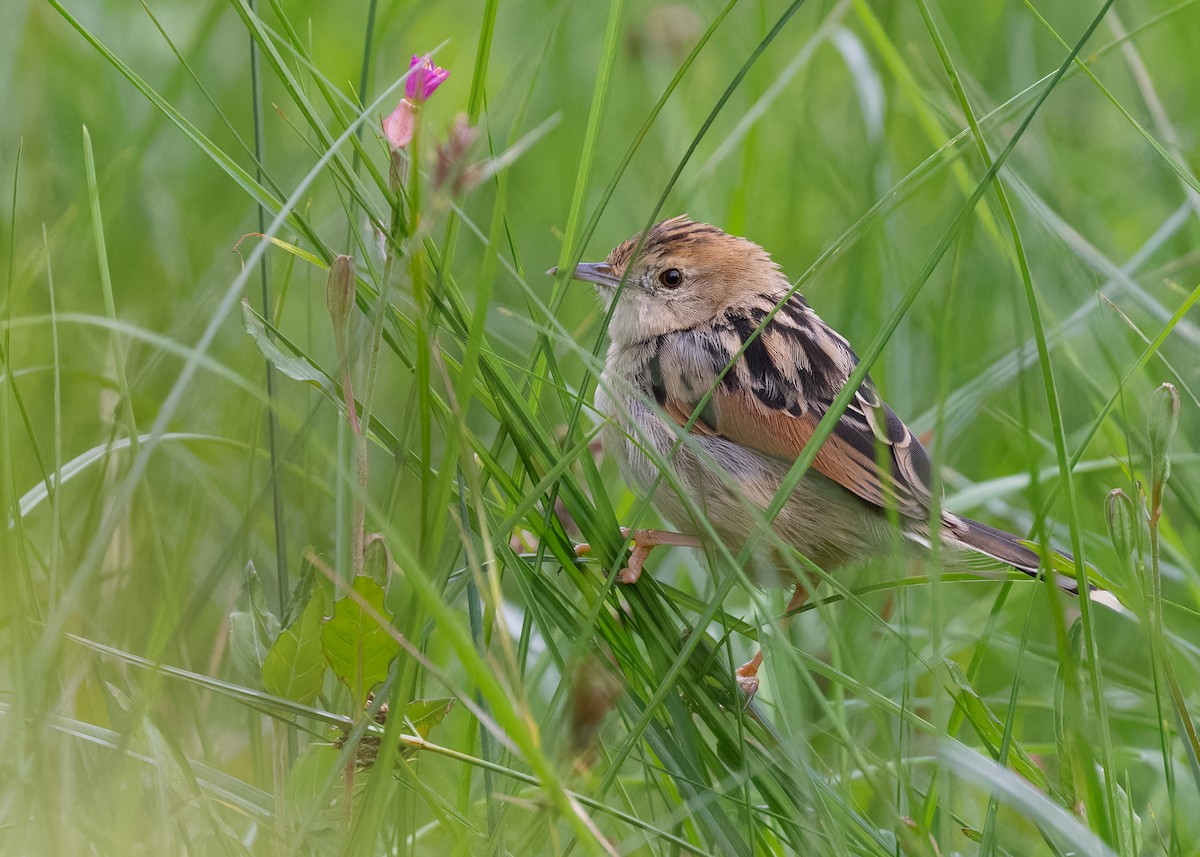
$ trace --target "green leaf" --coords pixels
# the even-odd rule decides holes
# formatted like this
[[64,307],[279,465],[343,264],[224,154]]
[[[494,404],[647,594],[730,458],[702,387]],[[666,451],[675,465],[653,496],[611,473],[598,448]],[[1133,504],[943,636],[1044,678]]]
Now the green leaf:
[[349,689],[356,707],[363,706],[370,690],[385,678],[390,661],[398,654],[399,645],[379,623],[391,621],[384,606],[384,590],[376,581],[365,575],[358,575],[353,580],[351,594],[335,601],[332,619],[326,622],[322,633],[324,653],[337,676]]
[[1137,813],[1127,788],[1122,786],[1119,781],[1114,783],[1117,804],[1116,809],[1120,816],[1127,820],[1127,824],[1122,824],[1118,827],[1120,838],[1120,854],[1136,854],[1139,850],[1137,846],[1142,840],[1142,817]]
[[363,571],[364,575],[372,579],[382,587],[386,587],[389,577],[389,568],[391,564],[391,558],[382,534],[374,533],[366,536]]
[[235,665],[244,676],[255,680],[259,679],[267,654],[279,634],[280,627],[278,619],[267,607],[261,580],[252,562],[248,562],[246,567],[247,581],[246,588],[240,600],[240,609],[230,615],[230,648]]
[[263,357],[284,375],[295,380],[310,383],[328,392],[334,390],[334,386],[327,376],[306,359],[288,354],[279,348],[270,336],[264,319],[246,301],[242,301],[242,311],[244,327],[255,343]]
[[430,732],[453,710],[454,698],[435,698],[433,699],[419,699],[410,701],[405,707],[405,720],[421,738],[428,739]]
[[331,266],[319,257],[293,244],[273,236],[260,233],[250,233],[251,236],[263,239],[276,247],[285,251],[319,269],[326,270]]
[[[289,628],[296,622],[308,603],[314,589],[324,588],[316,585],[316,574],[315,567],[311,563],[305,562],[288,598],[286,609],[282,618],[282,625]],[[329,592],[325,592],[323,604],[327,606]]]
[[[969,721],[994,758],[998,755],[1004,736],[1003,724],[971,685],[969,680],[955,661],[946,658],[945,664],[954,683],[960,691],[954,698]],[[1021,746],[1014,739],[1010,745],[1009,765],[1023,777],[1045,792],[1050,790],[1046,775],[1032,760]]]
[[281,633],[267,654],[262,669],[262,681],[264,689],[273,695],[307,704],[312,702],[321,691],[326,667],[322,637],[322,630],[327,596],[322,588],[314,587],[313,592],[299,619]]
[[947,741],[939,744],[939,756],[951,769],[958,779],[990,790],[997,801],[1008,806],[1037,826],[1054,853],[1063,854],[1086,854],[1098,857],[1116,857],[1116,853],[1088,825],[1057,801],[1048,796],[1033,784],[957,742]]
[[285,791],[288,816],[295,825],[307,825],[310,835],[322,836],[338,827],[343,819],[342,803],[345,793],[345,779],[339,764],[341,751],[331,744],[318,742],[309,745],[298,756],[290,771]]

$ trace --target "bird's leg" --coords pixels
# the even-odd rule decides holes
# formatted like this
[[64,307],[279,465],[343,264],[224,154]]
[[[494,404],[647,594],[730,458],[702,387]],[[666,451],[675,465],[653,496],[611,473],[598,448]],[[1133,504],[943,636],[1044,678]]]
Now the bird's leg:
[[759,685],[759,680],[757,675],[763,660],[763,653],[760,646],[750,661],[736,668],[735,673],[736,681],[745,695],[747,704],[751,701],[757,692]]
[[700,547],[699,538],[689,534],[650,529],[641,529],[631,532],[626,528],[621,528],[622,535],[626,538],[632,538],[634,543],[627,565],[618,573],[617,580],[623,584],[635,584],[642,572],[644,562],[654,548],[660,546]]
[[[632,538],[634,544],[627,564],[617,575],[617,581],[623,584],[634,584],[640,578],[645,560],[653,549],[658,546],[700,547],[701,543],[697,537],[689,534],[650,529],[638,529],[631,532],[628,528],[621,527],[623,538]],[[583,543],[575,547],[576,556],[588,555],[591,550],[590,544]]]
[[[764,659],[761,646],[748,662],[736,668],[735,675],[738,684],[746,695],[746,704],[752,700],[758,689],[759,685],[758,672]],[[806,584],[798,581],[785,610],[784,615],[780,622],[781,628],[786,628],[794,612],[806,603],[817,581],[813,580]]]

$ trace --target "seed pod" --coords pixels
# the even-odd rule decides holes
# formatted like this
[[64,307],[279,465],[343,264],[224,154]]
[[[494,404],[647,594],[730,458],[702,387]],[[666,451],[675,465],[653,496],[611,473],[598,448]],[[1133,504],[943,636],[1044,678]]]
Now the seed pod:
[[404,156],[400,149],[393,149],[390,154],[389,161],[389,175],[388,184],[390,191],[396,195],[404,184],[407,174],[408,162]]
[[1127,562],[1132,553],[1134,533],[1134,505],[1129,496],[1121,489],[1115,489],[1108,494],[1106,502],[1106,519],[1111,541],[1118,555],[1123,563]]
[[339,255],[331,263],[327,285],[327,308],[330,315],[339,349],[344,347],[347,331],[348,320],[353,309],[356,294],[355,265],[353,257],[346,255]]
[[594,760],[598,733],[602,723],[607,715],[614,707],[622,691],[622,686],[613,673],[597,656],[589,655],[573,672],[570,679],[570,739],[572,752],[576,755],[576,765],[583,769],[590,767]]
[[1152,497],[1155,507],[1161,498],[1162,487],[1170,476],[1169,446],[1178,424],[1180,409],[1180,397],[1175,387],[1169,383],[1164,383],[1152,395],[1149,412],[1148,425],[1151,456],[1151,479]]

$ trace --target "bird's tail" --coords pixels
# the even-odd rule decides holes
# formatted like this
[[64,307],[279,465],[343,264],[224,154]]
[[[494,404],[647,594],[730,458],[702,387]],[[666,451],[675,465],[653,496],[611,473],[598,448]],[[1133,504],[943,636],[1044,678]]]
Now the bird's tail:
[[[1008,565],[1033,577],[1041,577],[1041,557],[1023,544],[1018,536],[965,517],[949,514],[943,516],[943,539],[948,543],[965,548],[975,553]],[[1119,604],[1113,594],[1085,582],[1091,600],[1119,610]],[[1073,595],[1078,595],[1080,581],[1075,578],[1054,572],[1054,583],[1062,590]],[[1054,551],[1070,565],[1075,566],[1073,557],[1065,551]]]

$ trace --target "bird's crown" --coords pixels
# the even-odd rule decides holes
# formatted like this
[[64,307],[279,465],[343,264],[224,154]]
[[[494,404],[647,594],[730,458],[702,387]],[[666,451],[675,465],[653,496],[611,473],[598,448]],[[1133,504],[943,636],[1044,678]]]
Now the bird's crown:
[[725,272],[739,282],[766,277],[772,279],[778,274],[778,267],[763,248],[747,239],[731,235],[712,225],[695,221],[685,214],[659,222],[644,233],[637,233],[613,249],[606,259],[616,276],[624,274],[630,265],[653,267],[665,264],[681,264]]

